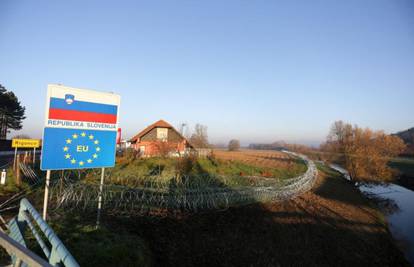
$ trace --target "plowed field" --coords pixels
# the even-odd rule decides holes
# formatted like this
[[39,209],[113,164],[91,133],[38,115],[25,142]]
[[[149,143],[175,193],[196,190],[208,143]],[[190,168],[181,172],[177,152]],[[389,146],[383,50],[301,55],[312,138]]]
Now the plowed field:
[[214,155],[218,158],[226,160],[233,160],[242,162],[251,165],[260,167],[280,169],[290,169],[299,165],[305,170],[306,168],[303,162],[299,159],[293,157],[285,153],[277,151],[271,151],[249,150],[234,151],[218,150],[214,150]]

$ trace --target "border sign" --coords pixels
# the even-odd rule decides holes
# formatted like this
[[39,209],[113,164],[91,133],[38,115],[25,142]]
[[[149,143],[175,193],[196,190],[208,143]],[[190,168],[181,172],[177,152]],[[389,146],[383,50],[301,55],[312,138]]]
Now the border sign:
[[34,139],[12,139],[12,148],[39,148],[40,146],[40,140]]
[[41,166],[41,170],[57,170],[112,167],[115,165],[116,139],[117,134],[120,99],[119,95],[88,90],[73,88],[60,85],[48,85],[45,119],[43,138]]

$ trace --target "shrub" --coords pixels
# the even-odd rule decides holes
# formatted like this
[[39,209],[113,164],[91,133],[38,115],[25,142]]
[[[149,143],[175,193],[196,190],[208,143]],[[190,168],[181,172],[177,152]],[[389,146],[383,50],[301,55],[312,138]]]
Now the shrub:
[[193,170],[195,164],[197,160],[197,157],[193,155],[187,155],[178,159],[177,158],[175,169],[176,173],[176,177],[181,177],[190,175]]
[[228,145],[228,150],[231,151],[238,151],[240,148],[240,144],[239,140],[233,139],[231,140],[230,141]]

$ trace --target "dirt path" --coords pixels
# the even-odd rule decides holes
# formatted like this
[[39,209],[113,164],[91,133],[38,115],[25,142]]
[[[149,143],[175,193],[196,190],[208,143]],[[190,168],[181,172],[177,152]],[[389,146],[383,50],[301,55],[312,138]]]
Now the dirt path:
[[313,190],[295,199],[280,203],[258,204],[220,211],[158,219],[144,217],[136,219],[131,226],[131,220],[118,221],[112,220],[112,226],[125,227],[145,238],[152,250],[156,266],[409,266],[397,248],[388,231],[382,215],[348,182],[338,177],[329,177],[322,172]]

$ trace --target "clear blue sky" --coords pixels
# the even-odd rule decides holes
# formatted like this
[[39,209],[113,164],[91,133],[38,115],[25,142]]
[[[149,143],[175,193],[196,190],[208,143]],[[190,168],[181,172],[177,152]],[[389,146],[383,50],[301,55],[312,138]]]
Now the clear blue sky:
[[121,111],[121,125],[125,137],[130,137],[145,126],[162,117],[176,126],[185,121],[192,127],[198,122],[207,125],[211,142],[226,142],[231,138],[239,138],[244,145],[250,142],[268,142],[280,140],[315,144],[325,139],[331,123],[340,119],[363,126],[394,132],[414,126],[414,2],[409,0],[302,1],[70,1],[15,1],[1,0],[0,5],[0,83],[17,94],[27,109],[27,117],[22,132],[40,138],[43,124],[46,88],[48,83],[59,83],[69,86],[116,92],[122,96]]

